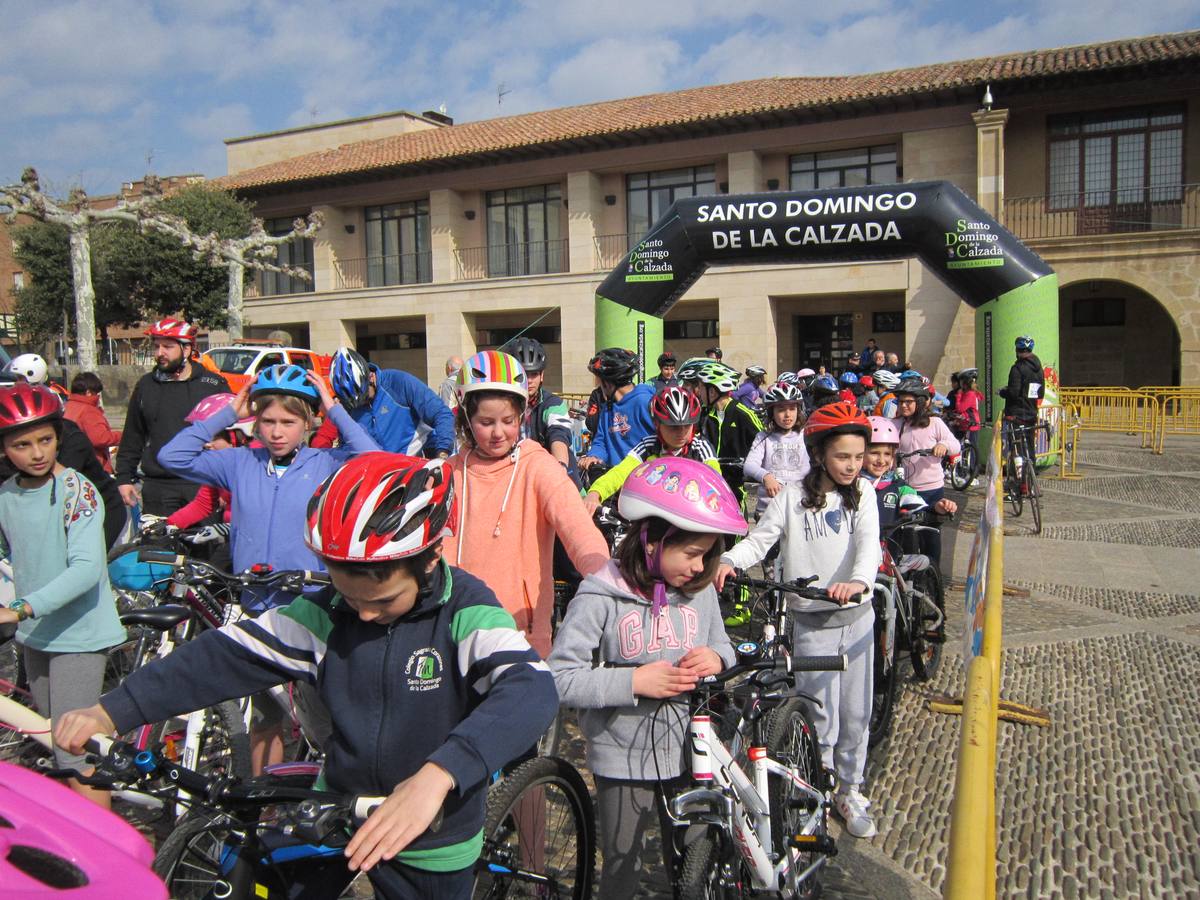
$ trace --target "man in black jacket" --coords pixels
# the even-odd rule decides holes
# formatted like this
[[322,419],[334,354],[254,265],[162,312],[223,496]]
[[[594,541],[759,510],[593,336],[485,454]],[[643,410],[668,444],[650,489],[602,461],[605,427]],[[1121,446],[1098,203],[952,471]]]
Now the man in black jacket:
[[[162,319],[146,331],[154,343],[156,365],[154,370],[141,378],[132,393],[116,464],[116,478],[124,504],[132,507],[141,502],[143,512],[165,517],[190,502],[199,486],[175,476],[158,463],[158,451],[185,427],[185,417],[202,398],[220,393],[230,393],[230,388],[224,378],[192,361],[197,328],[179,319]],[[142,491],[135,487],[140,465],[143,476]]]
[[[1022,336],[1015,340],[1016,360],[1010,369],[1007,385],[999,391],[999,395],[1005,399],[1004,416],[1020,425],[1030,425],[1037,422],[1039,404],[1044,395],[1044,372],[1042,364],[1034,352],[1034,341],[1032,337]],[[1033,430],[1024,431],[1026,442],[1026,458],[1034,459]]]

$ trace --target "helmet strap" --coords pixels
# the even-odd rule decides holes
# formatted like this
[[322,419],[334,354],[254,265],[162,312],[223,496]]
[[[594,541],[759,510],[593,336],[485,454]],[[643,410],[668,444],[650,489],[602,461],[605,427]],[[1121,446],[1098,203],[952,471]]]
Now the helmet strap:
[[680,530],[670,523],[658,542],[652,554],[648,547],[648,537],[649,521],[642,524],[640,535],[645,560],[649,574],[655,580],[652,595],[652,617],[657,618],[665,608],[668,602],[666,586],[661,573],[661,560],[666,540]]

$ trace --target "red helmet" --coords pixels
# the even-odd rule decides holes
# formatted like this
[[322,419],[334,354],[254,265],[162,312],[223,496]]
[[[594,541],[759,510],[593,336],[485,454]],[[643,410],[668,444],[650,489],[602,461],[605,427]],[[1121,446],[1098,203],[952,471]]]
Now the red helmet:
[[810,447],[827,436],[842,434],[859,434],[869,443],[872,435],[871,423],[867,416],[852,403],[841,401],[816,408],[809,417],[804,428],[804,438],[806,445]]
[[657,425],[674,426],[695,425],[699,420],[701,415],[701,407],[698,399],[693,393],[677,386],[671,385],[656,394],[651,402],[650,412]]
[[63,406],[57,394],[48,387],[21,382],[5,388],[0,388],[0,434],[19,428],[47,421],[61,419],[63,414]]
[[308,504],[306,541],[314,553],[337,562],[377,562],[415,556],[449,533],[456,505],[450,464],[442,460],[428,460],[380,451],[361,454],[351,459],[320,486]]
[[145,333],[152,338],[168,338],[183,343],[194,343],[198,334],[198,329],[184,320],[172,318],[165,318],[156,322],[147,329]]

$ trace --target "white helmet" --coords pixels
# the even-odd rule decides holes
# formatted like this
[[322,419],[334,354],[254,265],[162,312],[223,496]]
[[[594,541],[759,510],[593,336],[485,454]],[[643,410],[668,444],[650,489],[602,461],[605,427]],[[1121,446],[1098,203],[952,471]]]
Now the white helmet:
[[873,373],[872,377],[876,385],[888,391],[894,390],[899,384],[901,380],[899,375],[887,370],[881,369]]
[[8,373],[19,376],[31,384],[46,384],[48,380],[48,365],[40,355],[30,353],[19,355],[12,360],[6,369]]

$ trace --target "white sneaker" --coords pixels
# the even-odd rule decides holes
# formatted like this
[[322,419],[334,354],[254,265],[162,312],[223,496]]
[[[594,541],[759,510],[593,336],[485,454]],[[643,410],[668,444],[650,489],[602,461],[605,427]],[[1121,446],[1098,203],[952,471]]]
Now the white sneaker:
[[870,801],[857,789],[852,788],[847,791],[839,792],[834,799],[834,806],[846,825],[846,830],[853,836],[857,838],[870,838],[877,834],[876,826],[869,812]]

